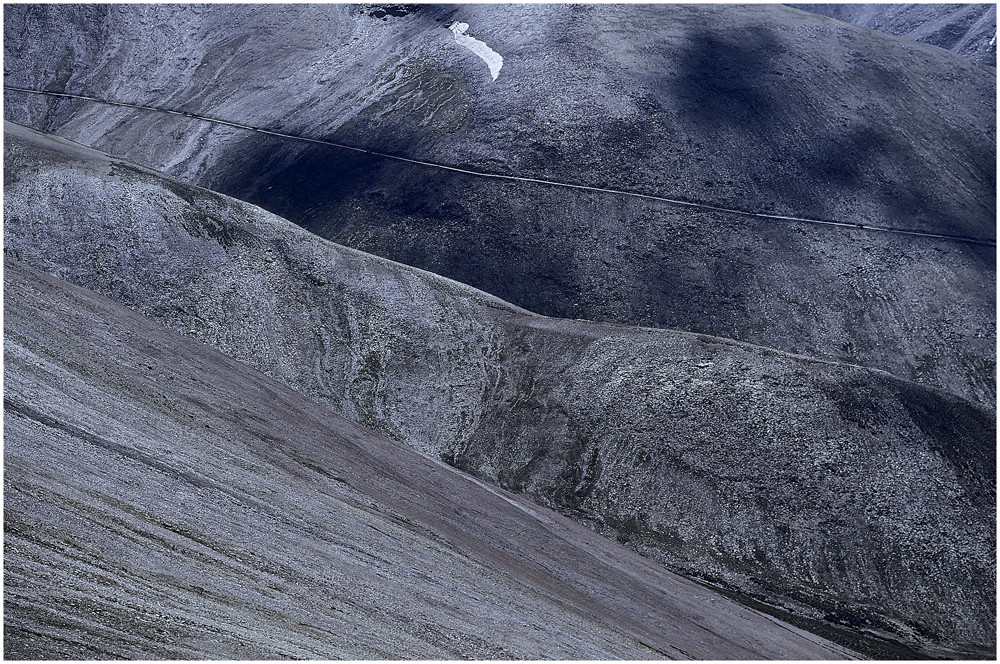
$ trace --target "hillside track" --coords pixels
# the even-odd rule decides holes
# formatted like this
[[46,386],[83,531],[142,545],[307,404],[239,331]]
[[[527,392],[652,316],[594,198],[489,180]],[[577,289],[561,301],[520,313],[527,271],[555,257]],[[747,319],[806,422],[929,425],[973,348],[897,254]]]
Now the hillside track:
[[855,222],[832,220],[738,209],[701,202],[677,199],[664,196],[543,179],[487,172],[407,157],[327,140],[292,134],[178,110],[106,99],[92,96],[4,85],[4,90],[9,91],[92,102],[147,111],[177,115],[281,138],[323,145],[392,160],[459,173],[472,176],[574,189],[655,201],[700,210],[778,221],[799,223],[926,238],[975,245],[996,247],[996,241],[992,239],[930,232]]
[[[261,208],[10,121],[5,127],[5,255],[125,304],[176,332],[211,345],[372,431],[568,516],[670,568],[819,624],[801,624],[868,656],[900,655],[893,643],[925,655],[992,654],[995,649],[995,584],[995,409],[858,365],[835,364],[704,334],[532,316],[486,293],[422,270],[335,244]],[[882,292],[912,294],[906,282],[930,283],[924,292],[941,300],[942,287],[925,274],[901,272]],[[992,356],[993,330],[957,345],[945,325],[933,325],[927,333],[954,347],[982,341]],[[859,243],[852,233],[816,233],[829,240],[849,258]],[[934,265],[940,246],[896,247]],[[956,245],[955,255],[993,253],[984,249]],[[964,270],[971,284],[983,282],[980,271]],[[420,475],[412,462],[386,464]],[[953,315],[964,329],[976,317]],[[345,468],[335,476],[351,478],[360,474]],[[734,224],[724,232],[746,235]]]

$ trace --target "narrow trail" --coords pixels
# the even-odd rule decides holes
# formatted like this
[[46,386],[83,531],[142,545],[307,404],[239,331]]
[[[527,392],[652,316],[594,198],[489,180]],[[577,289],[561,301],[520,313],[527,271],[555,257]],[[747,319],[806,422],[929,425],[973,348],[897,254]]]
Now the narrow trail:
[[968,244],[996,247],[996,240],[956,235],[934,233],[867,224],[758,212],[629,191],[597,187],[542,179],[521,177],[466,169],[435,162],[420,160],[325,140],[290,134],[191,113],[158,107],[108,100],[90,96],[31,89],[5,85],[3,90],[63,98],[81,100],[134,109],[176,115],[282,138],[324,145],[392,160],[480,177],[596,192],[661,202],[696,209],[764,219],[828,226],[937,239]]

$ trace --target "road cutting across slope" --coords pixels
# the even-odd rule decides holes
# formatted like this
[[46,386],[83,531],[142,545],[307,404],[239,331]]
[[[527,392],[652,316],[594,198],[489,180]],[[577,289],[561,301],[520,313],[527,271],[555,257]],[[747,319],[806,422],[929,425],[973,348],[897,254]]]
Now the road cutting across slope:
[[708,203],[677,199],[664,196],[543,179],[480,171],[397,155],[332,141],[282,132],[177,110],[105,99],[92,96],[4,85],[4,89],[10,91],[87,101],[140,110],[171,114],[273,136],[328,146],[397,161],[480,177],[551,186],[623,196],[655,201],[694,209],[770,220],[808,224],[928,238],[970,244],[996,247],[994,239],[937,233],[855,222],[850,222],[738,209]]

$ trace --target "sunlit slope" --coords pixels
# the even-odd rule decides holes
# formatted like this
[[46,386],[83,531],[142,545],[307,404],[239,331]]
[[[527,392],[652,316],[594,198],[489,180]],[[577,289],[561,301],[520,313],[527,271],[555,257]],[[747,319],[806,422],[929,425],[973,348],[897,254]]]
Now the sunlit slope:
[[23,262],[114,298],[171,328],[209,343],[367,427],[554,508],[680,571],[783,608],[859,648],[877,648],[863,636],[891,639],[930,654],[987,653],[994,647],[995,423],[993,412],[961,398],[857,366],[829,363],[716,337],[543,318],[444,278],[330,243],[254,206],[188,185],[78,146],[9,125],[5,145],[5,252]]
[[507,658],[628,659],[673,658],[843,658],[852,653],[737,604],[673,574],[559,515],[488,487],[339,417],[250,368],[97,295],[9,261],[5,262],[5,658],[74,659]]
[[952,4],[930,3],[886,3],[824,4],[790,5],[802,10],[815,13],[883,32],[926,43],[946,49],[990,67],[996,68],[996,51],[997,17],[996,5],[991,3],[956,3]]
[[[180,110],[477,170],[645,193],[738,209],[995,240],[995,74],[962,57],[928,46],[779,6],[588,5],[420,6],[409,13],[377,11],[370,6],[11,6],[5,14],[6,84],[65,91]],[[65,136],[260,205],[335,241],[457,279],[539,313],[706,333],[880,369],[992,405],[995,399],[995,247],[722,213],[606,194],[482,178],[274,137],[172,115],[9,92],[5,98],[5,118]],[[504,58],[495,82],[483,61],[457,43],[447,23],[467,22],[470,34]]]

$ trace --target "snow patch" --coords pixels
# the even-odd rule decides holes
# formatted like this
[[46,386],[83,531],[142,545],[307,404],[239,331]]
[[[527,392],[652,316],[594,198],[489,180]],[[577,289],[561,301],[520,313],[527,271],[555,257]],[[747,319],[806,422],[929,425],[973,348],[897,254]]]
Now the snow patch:
[[503,58],[484,43],[465,34],[469,28],[468,23],[454,22],[448,27],[454,35],[457,43],[471,51],[483,60],[489,68],[493,82],[497,79],[501,68],[503,64]]

